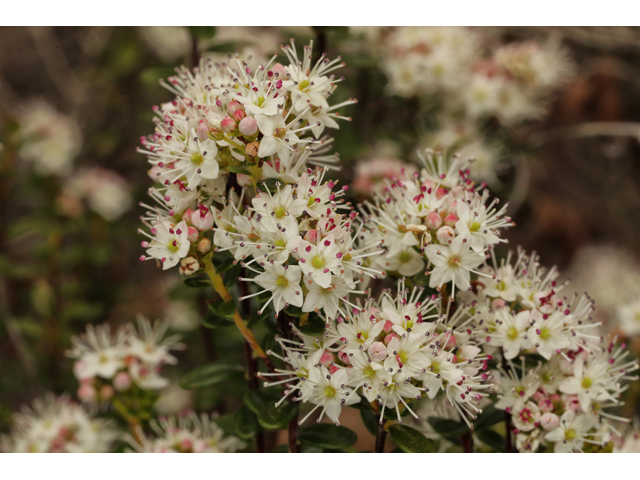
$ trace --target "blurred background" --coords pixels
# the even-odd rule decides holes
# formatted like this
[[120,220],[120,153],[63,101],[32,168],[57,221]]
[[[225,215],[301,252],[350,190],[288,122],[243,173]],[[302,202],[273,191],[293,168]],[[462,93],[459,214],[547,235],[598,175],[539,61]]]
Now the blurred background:
[[[176,272],[162,273],[153,262],[137,261],[143,252],[137,232],[149,182],[145,157],[135,151],[140,137],[153,132],[153,106],[171,100],[173,95],[158,84],[179,65],[195,66],[201,54],[221,62],[237,51],[258,66],[280,50],[278,46],[294,38],[299,49],[313,39],[315,52],[342,57],[347,66],[337,73],[345,77],[335,94],[342,99],[356,98],[358,103],[339,110],[354,121],[341,123],[334,143],[344,169],[334,174],[350,185],[351,201],[363,201],[388,178],[417,164],[416,149],[446,149],[476,159],[474,180],[487,182],[496,196],[510,203],[510,214],[518,226],[507,231],[510,247],[538,251],[543,265],[556,265],[572,282],[565,291],[587,291],[596,302],[596,314],[604,323],[602,331],[627,337],[637,358],[640,347],[640,29],[628,27],[597,28],[273,27],[2,28],[0,37],[0,432],[9,430],[12,412],[44,392],[75,392],[78,385],[72,374],[72,360],[66,357],[71,337],[84,331],[88,323],[118,325],[136,320],[136,315],[169,320],[173,331],[181,333],[188,348],[178,354],[180,363],[164,372],[173,379],[208,360],[242,356],[242,341],[234,329],[210,330],[201,326],[209,293],[183,287]],[[156,409],[164,414],[191,408],[224,412],[233,406],[233,384],[225,391],[211,389],[183,390],[175,384],[164,390]],[[631,417],[637,407],[638,387],[632,386],[624,413]]]

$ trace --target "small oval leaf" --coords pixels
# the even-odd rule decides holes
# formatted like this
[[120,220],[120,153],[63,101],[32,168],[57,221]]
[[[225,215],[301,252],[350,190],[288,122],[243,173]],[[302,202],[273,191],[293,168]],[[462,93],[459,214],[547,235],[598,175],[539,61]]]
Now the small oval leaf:
[[389,429],[392,438],[399,448],[406,453],[433,453],[437,452],[435,442],[427,438],[420,432],[408,426],[399,424],[394,424]]
[[312,446],[323,449],[339,449],[348,447],[354,444],[357,440],[357,434],[346,427],[323,423],[308,427],[300,431],[299,438],[301,444]]
[[242,405],[237,412],[234,421],[234,429],[237,436],[245,440],[250,439],[257,435],[262,429],[255,414],[250,409],[244,405]]
[[298,412],[298,404],[296,403],[284,401],[278,408],[272,403],[268,404],[257,414],[258,422],[263,428],[273,430],[285,428],[289,423],[297,418]]
[[203,288],[211,286],[211,284],[208,278],[202,277],[192,277],[185,279],[183,282],[184,285],[191,288]]
[[182,389],[194,389],[217,384],[241,376],[244,372],[244,368],[240,365],[225,361],[219,361],[200,366],[183,376],[179,383]]

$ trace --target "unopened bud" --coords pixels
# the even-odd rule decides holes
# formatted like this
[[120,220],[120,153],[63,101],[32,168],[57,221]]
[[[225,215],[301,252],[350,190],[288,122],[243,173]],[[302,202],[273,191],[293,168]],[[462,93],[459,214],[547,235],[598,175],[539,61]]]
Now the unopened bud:
[[257,122],[254,117],[245,117],[239,122],[238,129],[241,134],[249,137],[254,135],[258,132],[258,127]]
[[200,233],[198,229],[192,226],[188,226],[188,236],[187,238],[190,243],[196,242],[198,240]]
[[346,365],[351,365],[349,357],[349,355],[346,351],[342,350],[338,352],[338,358]]
[[246,117],[246,115],[245,111],[241,109],[237,109],[233,114],[233,118],[236,122],[240,122],[242,120]]
[[236,127],[236,123],[233,119],[229,117],[225,117],[221,122],[221,128],[223,132],[227,133],[231,133],[235,131]]
[[325,351],[320,358],[319,363],[328,368],[335,360],[335,356],[331,352],[327,351]]
[[247,144],[245,148],[245,154],[252,157],[256,157],[258,155],[259,147],[260,146],[259,142],[252,142],[248,144]]
[[206,208],[207,209],[200,209],[194,212],[192,216],[192,222],[193,226],[201,231],[208,231],[212,229],[214,221],[213,215],[210,209]]
[[395,338],[399,338],[398,334],[392,333],[387,335],[384,338],[384,344],[387,345],[391,342],[391,340]]
[[192,225],[192,216],[194,212],[194,210],[190,208],[183,213],[182,220],[187,221],[185,222],[189,225]]
[[391,321],[387,320],[384,325],[383,328],[383,332],[389,334],[387,333],[391,333],[393,330],[393,324]]
[[[372,360],[376,362],[380,362],[384,360],[387,356],[387,349],[385,345],[381,342],[373,342],[368,348],[367,352]],[[386,336],[385,339],[386,342]]]
[[198,243],[197,248],[200,253],[205,254],[209,252],[211,248],[212,243],[210,239],[206,238],[202,238]]
[[77,393],[78,397],[82,402],[86,402],[90,403],[95,401],[97,396],[95,388],[89,384],[82,384],[78,389]]
[[550,412],[546,412],[541,416],[540,420],[540,424],[545,431],[551,431],[556,429],[559,425],[560,421],[559,417],[555,414]]
[[285,69],[283,65],[279,63],[276,63],[271,70],[277,77],[280,80],[287,79],[287,74]]
[[127,390],[131,386],[132,382],[130,375],[126,372],[120,372],[114,377],[113,384],[116,390],[121,391]]
[[236,111],[243,108],[242,104],[236,100],[232,100],[229,104],[227,108],[227,111],[230,116],[233,116]]
[[103,385],[100,390],[100,396],[101,400],[108,400],[112,398],[114,394],[114,388],[109,385]]
[[329,367],[330,374],[333,374],[341,368],[338,365],[334,364]]
[[456,223],[459,219],[455,213],[450,213],[452,214],[447,215],[444,220],[445,225],[449,226],[450,227],[454,227]]
[[311,229],[309,230],[308,230],[304,237],[304,240],[315,245],[317,242],[319,237],[319,233],[317,229]]
[[179,270],[180,274],[185,275],[191,275],[199,270],[200,266],[198,260],[193,257],[186,257],[180,261],[180,266]]
[[438,213],[434,211],[429,214],[426,218],[425,225],[431,230],[437,230],[441,227],[443,222],[442,218]]
[[506,307],[507,304],[506,303],[503,299],[494,299],[491,303],[491,308],[494,310],[499,310]]
[[448,245],[453,240],[455,236],[455,232],[451,227],[447,226],[443,226],[437,231],[436,235],[437,239],[440,244]]
[[204,140],[208,138],[208,134],[209,130],[207,126],[203,120],[200,120],[200,121],[197,128],[197,135],[200,140]]

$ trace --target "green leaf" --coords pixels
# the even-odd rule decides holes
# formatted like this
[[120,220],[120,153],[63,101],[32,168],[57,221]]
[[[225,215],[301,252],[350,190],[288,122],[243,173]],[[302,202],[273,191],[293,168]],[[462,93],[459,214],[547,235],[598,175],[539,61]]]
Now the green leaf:
[[221,328],[233,325],[235,323],[228,318],[222,317],[212,312],[208,312],[201,320],[202,325],[208,328],[213,329]]
[[257,415],[260,411],[270,404],[273,405],[282,398],[282,393],[276,390],[270,389],[265,390],[252,390],[244,394],[243,400],[246,406]]
[[275,430],[284,428],[291,422],[297,418],[298,414],[298,404],[296,403],[284,401],[278,408],[273,403],[269,404],[257,414],[258,421],[261,426],[266,429]]
[[303,325],[299,325],[298,321],[298,329],[304,334],[308,335],[317,336],[325,333],[326,329],[326,325],[320,316],[312,312],[309,316],[307,322]]
[[227,435],[236,435],[235,426],[235,414],[224,414],[214,419],[214,422],[221,428],[222,428]]
[[410,278],[414,284],[414,285],[421,286],[425,286],[429,284],[430,277],[427,275],[425,275],[425,272],[422,272]]
[[378,418],[374,412],[369,409],[361,409],[360,412],[363,423],[366,428],[374,437],[377,433],[378,423]]
[[250,328],[254,325],[258,323],[261,323],[270,318],[274,316],[274,314],[271,308],[267,308],[260,314],[254,314],[248,321],[248,327]]
[[449,440],[454,439],[458,439],[462,435],[468,432],[469,428],[463,423],[452,420],[435,417],[430,417],[428,420],[431,425],[438,434]]
[[277,191],[277,184],[284,185],[283,181],[279,179],[273,178],[269,178],[264,180],[261,180],[258,186],[261,190],[267,190],[272,193],[278,192]]
[[189,26],[189,30],[193,37],[200,39],[209,39],[214,37],[216,33],[216,26]]
[[504,421],[505,417],[505,411],[496,409],[494,405],[491,405],[483,410],[482,414],[478,415],[477,419],[474,422],[474,429],[488,428],[502,421]]
[[221,317],[232,319],[236,312],[236,308],[235,301],[232,299],[224,303],[221,299],[215,302],[209,303],[209,309],[215,314]]
[[348,447],[354,444],[357,440],[357,434],[348,428],[331,424],[318,424],[306,428],[300,431],[299,438],[301,444],[313,446],[324,449],[338,449]]
[[285,307],[285,313],[288,315],[295,317],[301,317],[306,314],[303,312],[301,307],[298,307],[293,305],[289,305]]
[[181,378],[180,385],[183,389],[194,389],[217,384],[241,376],[244,372],[244,368],[240,365],[227,361],[218,361],[198,367]]
[[392,438],[397,445],[406,453],[433,453],[437,452],[436,443],[433,441],[427,438],[420,432],[408,426],[399,424],[394,424],[389,429]]
[[183,284],[188,287],[195,288],[203,288],[211,286],[211,284],[208,278],[202,277],[189,277],[183,281]]
[[230,267],[224,274],[223,283],[228,290],[239,281],[240,274],[242,269],[242,264],[238,263]]
[[219,257],[215,256],[212,259],[213,262],[217,272],[221,273],[225,272],[234,266],[234,258],[227,258],[223,260],[218,258]]
[[479,440],[484,444],[489,447],[498,452],[506,452],[506,439],[496,432],[492,430],[488,429],[484,429],[476,431],[476,435]]
[[234,429],[237,436],[245,440],[252,438],[258,434],[262,429],[255,414],[250,409],[244,405],[242,405],[237,412],[234,421]]
[[233,173],[247,175],[251,175],[251,173],[248,169],[243,166],[239,165],[231,165],[226,167],[228,171]]

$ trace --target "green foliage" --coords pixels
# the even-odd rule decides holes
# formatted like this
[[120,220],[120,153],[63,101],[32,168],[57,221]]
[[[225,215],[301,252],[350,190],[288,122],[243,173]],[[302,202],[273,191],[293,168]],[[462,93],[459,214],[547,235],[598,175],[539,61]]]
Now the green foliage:
[[239,377],[244,373],[244,369],[241,365],[227,361],[219,361],[200,366],[183,376],[180,381],[180,386],[184,389],[194,389],[218,384]]
[[209,308],[211,312],[220,317],[229,319],[233,318],[236,312],[236,307],[235,302],[233,299],[225,302],[220,299],[219,301],[209,303]]
[[251,439],[259,433],[262,429],[255,414],[246,406],[242,405],[236,413],[234,421],[234,429],[237,436],[245,440]]
[[339,449],[348,447],[354,444],[357,440],[357,434],[346,427],[323,423],[311,426],[301,430],[299,434],[299,440],[302,445],[311,446],[323,449]]
[[285,401],[277,407],[275,405],[282,397],[278,394],[272,391],[266,390],[248,391],[244,397],[245,404],[257,417],[259,425],[266,429],[279,429],[284,428],[298,416],[298,404],[293,402]]
[[216,26],[191,26],[188,27],[191,34],[194,38],[206,40],[214,37],[216,33]]
[[433,453],[437,452],[437,443],[427,438],[420,432],[408,426],[399,424],[394,424],[389,429],[389,433],[396,444],[406,453]]
[[326,331],[326,327],[325,323],[320,316],[312,312],[309,316],[306,322],[297,321],[296,326],[303,334],[315,336],[323,335]]
[[360,412],[363,423],[366,428],[374,437],[377,433],[378,422],[378,418],[376,414],[370,409],[361,409]]
[[470,431],[466,424],[452,420],[435,417],[430,417],[428,420],[430,424],[438,434],[447,439],[452,440],[457,442],[460,436]]
[[241,165],[232,165],[225,167],[228,171],[233,173],[246,175],[250,175],[251,173],[248,169]]
[[213,329],[221,328],[230,326],[234,324],[232,320],[225,317],[222,317],[215,313],[211,311],[205,314],[201,321],[202,325],[208,328]]
[[506,442],[504,437],[493,430],[489,429],[484,429],[476,432],[477,438],[484,444],[497,452],[505,452]]
[[183,283],[186,286],[192,288],[203,288],[210,287],[211,283],[208,278],[202,277],[189,277],[184,280]]

